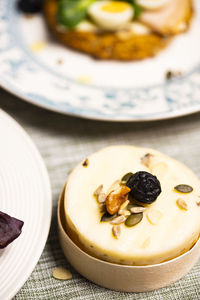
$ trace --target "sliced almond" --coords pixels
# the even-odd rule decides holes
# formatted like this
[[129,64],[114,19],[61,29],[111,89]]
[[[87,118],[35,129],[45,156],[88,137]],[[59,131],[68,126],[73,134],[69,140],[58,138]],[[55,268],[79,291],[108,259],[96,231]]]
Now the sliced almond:
[[141,158],[141,163],[147,167],[148,169],[150,166],[150,165],[153,155],[149,153],[148,153]]
[[163,162],[160,162],[156,164],[151,167],[151,173],[160,179],[164,178],[167,173],[168,169],[168,165],[167,164]]
[[61,267],[57,267],[59,268],[54,269],[52,273],[52,274],[55,279],[62,280],[68,280],[72,278],[72,274],[68,269]]
[[117,217],[111,221],[111,224],[119,224],[123,223],[126,219],[127,218],[123,215],[121,215]]
[[97,201],[100,203],[104,203],[106,200],[106,194],[104,193],[100,193],[97,197]]
[[196,202],[197,206],[200,206],[200,201],[198,201]]
[[183,210],[188,210],[188,206],[187,203],[182,199],[180,198],[176,200],[176,203],[179,208]]
[[129,187],[123,185],[115,191],[114,191],[109,194],[108,195],[106,199],[106,208],[108,213],[112,215],[116,213],[117,213],[120,208],[121,205],[126,201],[128,197],[128,193],[130,192],[130,188],[127,188]]
[[147,237],[144,241],[141,247],[141,248],[145,249],[146,248],[150,245],[151,240],[150,237]]
[[136,207],[131,207],[130,209],[131,213],[140,213],[145,211],[145,207],[138,207],[134,206]]
[[114,191],[115,191],[120,188],[120,180],[117,180],[113,182],[112,185],[108,188],[107,193],[108,194]]
[[149,224],[156,225],[157,225],[161,219],[163,215],[159,210],[153,209],[151,210],[146,214],[147,218],[147,220],[151,223]]
[[98,196],[103,190],[103,184],[101,184],[94,192],[94,196]]
[[120,235],[121,231],[121,229],[120,225],[114,225],[112,228],[112,232],[115,238],[116,237],[118,239]]
[[120,207],[119,211],[118,212],[119,215],[123,215],[124,213],[124,211],[127,207],[130,201],[128,200],[126,200]]

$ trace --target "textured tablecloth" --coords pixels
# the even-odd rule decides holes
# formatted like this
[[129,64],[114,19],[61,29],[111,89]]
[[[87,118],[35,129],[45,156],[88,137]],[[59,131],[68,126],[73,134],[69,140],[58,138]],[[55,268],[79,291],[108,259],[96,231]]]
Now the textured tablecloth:
[[[155,291],[147,293],[124,293],[114,292],[100,287],[86,280],[75,271],[66,260],[61,250],[58,239],[57,232],[57,228],[56,211],[59,194],[67,176],[68,171],[89,154],[106,146],[116,144],[130,144],[147,147],[152,147],[180,160],[186,164],[200,177],[200,114],[194,115],[173,120],[145,123],[114,123],[98,122],[69,117],[46,111],[26,103],[0,89],[0,107],[16,119],[21,124],[31,137],[38,148],[46,164],[50,177],[53,195],[53,217],[49,237],[47,243],[39,261],[30,277],[15,297],[16,300],[23,299],[113,299],[131,299],[168,300],[166,299],[195,300],[200,299],[200,261],[195,266],[190,273],[181,280],[171,286]],[[73,279],[66,281],[59,281],[52,278],[52,270],[59,266],[64,266],[70,269],[73,275]]]

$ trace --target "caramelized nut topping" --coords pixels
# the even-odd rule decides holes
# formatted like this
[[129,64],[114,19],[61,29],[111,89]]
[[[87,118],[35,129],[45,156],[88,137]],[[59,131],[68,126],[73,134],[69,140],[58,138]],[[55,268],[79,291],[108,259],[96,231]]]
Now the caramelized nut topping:
[[128,197],[128,193],[130,192],[130,188],[129,188],[126,186],[121,186],[120,188],[113,192],[109,193],[106,199],[106,206],[108,213],[112,215],[116,213],[117,213],[120,208],[121,205],[126,201]]

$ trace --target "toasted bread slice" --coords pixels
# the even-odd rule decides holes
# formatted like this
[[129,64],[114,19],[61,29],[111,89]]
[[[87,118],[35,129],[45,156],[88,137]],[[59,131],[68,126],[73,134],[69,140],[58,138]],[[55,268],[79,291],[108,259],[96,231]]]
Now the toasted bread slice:
[[86,53],[98,59],[108,59],[128,61],[133,60],[140,60],[149,57],[153,57],[161,50],[167,46],[171,39],[171,37],[166,37],[152,31],[144,35],[135,34],[132,32],[121,31],[116,32],[94,31],[70,30],[61,28],[57,21],[58,0],[46,0],[44,7],[44,15],[48,26],[55,38],[63,44],[78,51]]

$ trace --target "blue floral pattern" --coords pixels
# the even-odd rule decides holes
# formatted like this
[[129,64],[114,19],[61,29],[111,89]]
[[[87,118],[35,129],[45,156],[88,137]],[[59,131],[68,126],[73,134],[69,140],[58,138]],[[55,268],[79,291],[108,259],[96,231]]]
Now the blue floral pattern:
[[[128,121],[131,120],[150,120],[167,118],[187,114],[193,112],[198,111],[200,107],[200,65],[189,73],[180,78],[169,81],[164,84],[145,88],[110,88],[84,84],[71,79],[56,72],[47,66],[41,63],[26,46],[18,28],[19,14],[15,7],[15,1],[11,0],[1,0],[0,7],[0,85],[13,93],[28,101],[46,108],[63,113],[95,119]],[[55,101],[54,95],[61,94],[60,99]],[[45,77],[45,89],[40,87],[42,87],[41,82]]]

